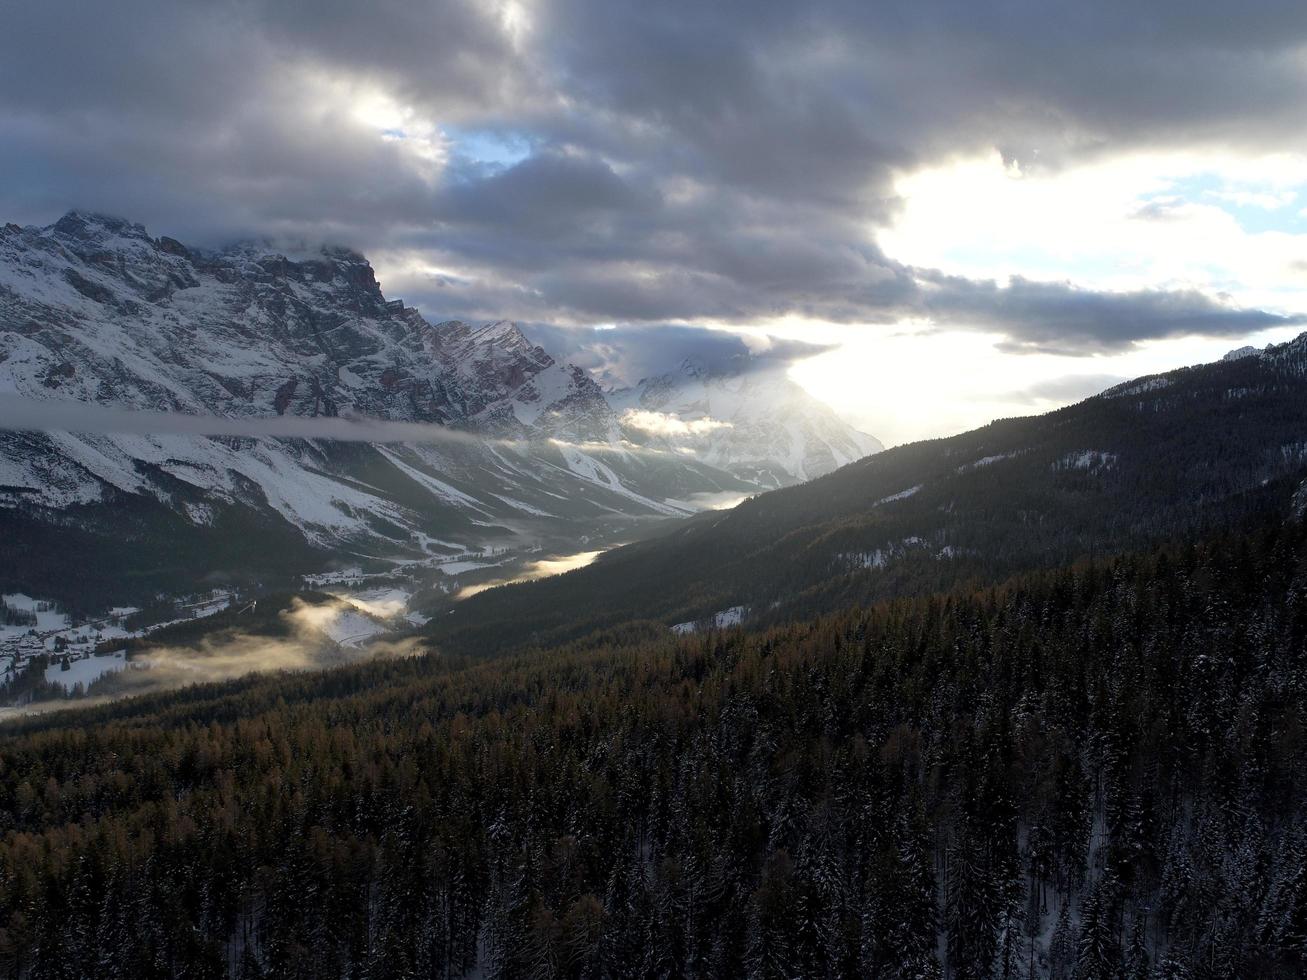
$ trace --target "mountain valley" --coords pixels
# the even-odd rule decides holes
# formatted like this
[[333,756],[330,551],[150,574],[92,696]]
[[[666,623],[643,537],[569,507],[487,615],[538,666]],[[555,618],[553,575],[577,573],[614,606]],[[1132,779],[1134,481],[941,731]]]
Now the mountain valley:
[[[400,575],[418,587],[458,592],[449,570],[488,558],[525,560],[637,538],[658,522],[824,472],[880,447],[783,378],[755,379],[746,364],[727,382],[762,396],[783,385],[789,428],[782,459],[773,458],[774,422],[753,429],[749,410],[704,424],[702,398],[679,394],[678,379],[657,379],[660,419],[695,435],[688,442],[675,431],[656,435],[629,424],[631,393],[605,393],[582,368],[557,362],[511,323],[426,322],[417,311],[384,296],[365,258],[342,248],[279,249],[247,242],[218,251],[195,250],[118,218],[72,212],[49,227],[0,229],[0,397],[40,404],[123,410],[248,425],[248,433],[217,437],[153,431],[142,421],[135,431],[0,431],[0,589],[60,600],[91,612],[219,587],[289,584],[305,573],[357,567],[370,576]],[[373,426],[357,441],[264,437],[259,424],[276,418],[323,419]],[[428,426],[424,441],[385,439],[386,422]],[[633,400],[655,405],[649,386]]]

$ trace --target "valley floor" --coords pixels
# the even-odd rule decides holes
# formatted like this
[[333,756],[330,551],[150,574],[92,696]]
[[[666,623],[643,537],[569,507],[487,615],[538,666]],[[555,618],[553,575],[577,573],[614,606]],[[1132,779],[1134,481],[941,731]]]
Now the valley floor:
[[[119,685],[96,685],[98,681],[127,667],[149,669],[148,661],[132,660],[130,648],[177,627],[232,610],[237,613],[258,605],[260,592],[217,589],[200,596],[161,597],[154,610],[120,606],[93,617],[77,617],[62,611],[56,602],[16,593],[2,596],[6,607],[20,622],[0,626],[0,697],[10,702],[0,709],[0,717],[41,709],[44,701],[123,693]],[[372,641],[401,638],[434,615],[445,614],[461,599],[499,586],[556,575],[584,565],[602,553],[602,548],[569,555],[549,555],[538,543],[514,549],[502,543],[480,551],[451,552],[426,559],[374,560],[303,576],[302,586],[342,600],[334,616],[315,621],[314,627],[337,646],[364,658]]]

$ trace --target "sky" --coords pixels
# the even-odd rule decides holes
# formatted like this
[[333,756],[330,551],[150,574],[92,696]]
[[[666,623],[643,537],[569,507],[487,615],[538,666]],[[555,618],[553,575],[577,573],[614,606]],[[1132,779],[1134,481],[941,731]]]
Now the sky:
[[1307,5],[1298,0],[1250,0],[1236,8],[1210,0],[1000,0],[815,0],[809,2],[666,0],[376,0],[138,0],[7,2],[0,37],[0,220],[47,225],[72,207],[119,214],[194,245],[257,237],[350,245],[370,256],[387,294],[419,307],[428,319],[516,319],[538,340],[620,384],[688,357],[747,348],[784,363],[795,381],[889,445],[1073,402],[1120,379],[1216,358],[1235,346],[1283,341],[1307,328]]

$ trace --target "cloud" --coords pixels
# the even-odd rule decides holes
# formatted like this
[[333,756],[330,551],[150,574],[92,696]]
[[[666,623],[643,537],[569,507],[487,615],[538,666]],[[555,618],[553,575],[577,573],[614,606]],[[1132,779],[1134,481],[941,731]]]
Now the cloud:
[[[1011,350],[1099,351],[1182,330],[1231,334],[1267,317],[1192,294],[1089,298],[1087,291],[1023,283],[1008,292],[939,277],[893,260],[875,242],[898,208],[895,176],[933,162],[997,150],[1028,174],[1156,147],[1226,147],[1254,152],[1307,146],[1298,115],[1307,89],[1307,7],[1284,0],[1257,2],[1234,19],[1216,2],[1094,3],[1069,20],[1062,5],[1023,0],[997,8],[953,0],[924,0],[909,7],[824,0],[810,4],[550,0],[329,2],[241,0],[212,4],[57,1],[15,6],[0,37],[0,210],[8,221],[45,222],[72,206],[118,212],[200,245],[248,234],[328,238],[440,271],[397,280],[443,316],[507,317],[556,324],[703,322],[749,326],[780,316],[870,325],[913,316],[1009,333]],[[487,147],[511,145],[528,155],[478,159]],[[1110,318],[1102,330],[1085,318],[1094,311]]]
[[992,396],[993,400],[1030,403],[1053,402],[1064,404],[1078,402],[1129,380],[1123,376],[1107,374],[1070,374],[1051,378],[1015,391],[999,393]]
[[69,400],[36,400],[0,393],[0,430],[65,431],[98,434],[225,436],[256,438],[292,438],[377,443],[428,443],[432,442],[484,444],[483,438],[433,424],[399,422],[359,417],[314,417],[286,416],[251,418],[236,418],[124,409]]
[[1276,192],[1241,189],[1231,190],[1209,190],[1204,192],[1204,196],[1240,207],[1258,208],[1264,210],[1278,210],[1292,204],[1298,195],[1295,191],[1284,191]]
[[622,422],[626,425],[644,432],[677,440],[694,439],[708,435],[720,429],[733,427],[731,422],[704,417],[686,421],[676,416],[661,412],[638,409],[629,409],[622,415]]
[[[36,400],[0,393],[0,430],[100,434],[173,435],[201,437],[232,437],[256,439],[306,439],[349,442],[422,444],[439,443],[483,446],[489,444],[520,448],[526,440],[492,438],[434,424],[390,421],[358,416],[330,417],[279,416],[238,418],[126,409],[69,400]],[[545,441],[556,446],[572,446],[583,451],[604,452],[613,449],[607,442],[569,442],[551,437]],[[683,435],[698,437],[725,423],[704,422],[686,424]],[[624,443],[621,452],[662,456],[666,451],[660,448]],[[655,413],[641,413],[645,425],[656,425]],[[677,423],[668,416],[664,426],[672,427]]]
[[669,324],[632,325],[598,328],[565,328],[543,323],[524,325],[527,334],[561,360],[583,366],[611,387],[630,387],[645,378],[676,372],[688,363],[712,374],[733,374],[787,369],[793,363],[833,350],[831,345],[760,335],[746,335],[724,330]]
[[924,307],[944,322],[989,329],[1007,336],[999,347],[1014,352],[1069,353],[1100,353],[1123,350],[1137,341],[1193,335],[1237,337],[1263,329],[1307,324],[1307,316],[1276,314],[1219,301],[1192,289],[1171,290],[1149,289],[1121,292],[1103,292],[1080,288],[1070,283],[1033,282],[1016,276],[1007,285],[934,275],[932,284],[938,288],[925,298]]

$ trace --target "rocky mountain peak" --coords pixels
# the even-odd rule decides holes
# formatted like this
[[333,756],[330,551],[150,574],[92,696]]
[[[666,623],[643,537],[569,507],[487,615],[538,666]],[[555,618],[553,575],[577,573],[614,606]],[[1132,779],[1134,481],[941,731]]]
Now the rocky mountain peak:
[[1260,353],[1257,347],[1247,345],[1230,351],[1223,355],[1222,361],[1233,361],[1258,355]]
[[109,238],[133,239],[151,241],[143,225],[115,216],[94,212],[86,212],[71,210],[46,229],[50,233],[68,239],[99,242]]
[[515,322],[508,320],[499,320],[487,323],[480,327],[471,329],[471,337],[479,344],[492,345],[503,349],[516,350],[528,350],[534,348]]
[[450,362],[458,365],[462,373],[487,379],[496,379],[496,383],[508,389],[520,387],[530,378],[555,364],[554,359],[542,348],[532,343],[512,321],[499,321],[473,326],[461,321],[446,321],[431,327],[431,335],[435,344]]
[[230,279],[234,276],[265,284],[298,284],[317,289],[334,289],[351,295],[351,306],[357,310],[362,307],[379,310],[387,303],[372,267],[363,255],[351,249],[331,246],[315,247],[288,247],[265,241],[245,241],[211,253],[187,253],[200,255],[199,262]]
[[710,373],[708,367],[701,359],[694,357],[689,357],[682,360],[679,365],[676,373],[687,378],[700,378],[707,377]]

